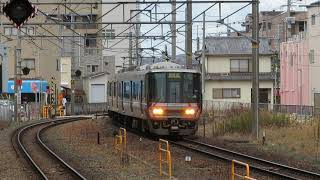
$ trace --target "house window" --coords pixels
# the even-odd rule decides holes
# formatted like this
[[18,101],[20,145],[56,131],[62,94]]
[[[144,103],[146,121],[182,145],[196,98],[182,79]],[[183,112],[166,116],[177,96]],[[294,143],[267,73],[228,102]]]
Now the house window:
[[247,59],[231,59],[230,62],[230,72],[249,72],[249,60]]
[[98,70],[98,65],[92,65],[91,67],[92,71],[90,72],[97,72]]
[[36,69],[35,68],[35,59],[31,58],[25,58],[27,59],[23,59],[21,62],[21,64],[22,68],[27,67],[32,70]]
[[305,27],[305,22],[304,21],[300,21],[298,24],[299,28],[299,32],[303,32]]
[[315,52],[313,48],[312,50],[310,50],[309,54],[309,58],[310,64],[313,64],[315,61]]
[[115,39],[115,30],[113,29],[104,29],[103,32],[103,34],[105,38],[110,40],[111,39]]
[[236,98],[240,98],[241,96],[240,92],[240,88],[213,88],[213,99],[219,99]]
[[265,31],[266,31],[266,22],[263,22],[262,26],[262,30]]
[[11,27],[5,27],[4,30],[5,35],[11,35]]
[[85,43],[86,47],[96,47],[97,45],[97,34],[86,34],[85,37],[86,37],[85,39]]
[[272,28],[272,23],[270,21],[268,24],[268,30],[271,30]]
[[96,21],[97,17],[98,16],[93,14],[89,14],[87,15],[75,16],[75,22],[79,22],[82,24],[77,24],[75,25],[75,29],[96,29],[97,25],[93,23],[97,22]]
[[[34,27],[23,27],[19,30],[21,30],[21,36],[32,35],[34,35]],[[4,34],[10,36],[16,36],[18,31],[16,28],[12,27],[5,27],[4,30]]]
[[314,25],[315,25],[316,19],[315,21],[316,16],[313,14],[311,17],[311,24]]

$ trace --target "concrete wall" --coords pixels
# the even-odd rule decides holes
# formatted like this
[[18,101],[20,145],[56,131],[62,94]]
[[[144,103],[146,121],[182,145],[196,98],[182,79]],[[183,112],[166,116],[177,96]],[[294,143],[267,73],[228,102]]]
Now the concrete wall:
[[311,92],[310,89],[309,66],[309,56],[305,56],[305,54],[308,54],[308,40],[302,40],[298,41],[285,42],[281,44],[280,53],[280,75],[281,73],[280,80],[280,90],[281,104],[294,105],[312,105],[310,96]]
[[[128,65],[129,59],[128,61],[129,54],[128,56],[129,42],[129,38],[128,38],[120,37],[122,38],[111,39],[107,40],[106,38],[103,42],[105,45],[103,53],[104,56],[113,56],[115,57],[115,61],[116,71],[118,71],[123,65],[124,63],[127,67]],[[123,18],[126,22],[128,20],[137,13],[137,11],[130,14],[131,9],[132,10],[136,10],[137,6],[134,4],[127,4],[124,9],[124,18],[123,15],[123,7],[121,6],[118,7],[112,11],[102,18],[102,21],[106,21],[111,22],[109,21],[119,22],[123,21]],[[116,35],[125,36],[127,36],[129,32],[133,33],[133,49],[137,49],[134,47],[135,45],[135,30],[134,26],[130,28],[131,25],[124,25],[119,24],[115,25],[112,25],[112,27],[109,26],[104,29],[114,29]],[[115,5],[111,5],[105,4],[104,6],[103,4],[102,14],[103,14],[111,10]],[[138,16],[134,18],[133,17],[132,21],[137,21],[138,17]],[[108,2],[119,2],[116,0],[108,0]],[[135,50],[133,50],[133,58],[135,55]],[[136,0],[132,0],[133,3]]]
[[[308,29],[307,36],[309,39],[309,50],[314,50],[314,62],[310,62],[310,71],[309,69],[310,75],[310,91],[311,89],[310,99],[312,106],[314,103],[314,93],[320,93],[320,85],[319,81],[320,73],[320,48],[319,44],[320,40],[319,32],[320,26],[320,17],[318,16],[319,12],[319,8],[315,7],[312,7],[308,8]],[[311,16],[315,14],[315,25],[312,25],[311,20],[312,20]],[[307,51],[304,55],[304,56],[309,57],[309,53]]]
[[71,88],[71,67],[72,69],[71,64],[71,59],[72,61],[71,57],[62,57],[60,60],[61,77],[61,85],[68,88]]
[[102,75],[98,75],[100,76],[86,78],[84,81],[84,91],[86,92],[88,100],[88,103],[91,103],[91,88],[92,84],[104,84],[105,86],[105,93],[102,95],[104,99],[102,100],[105,102],[107,102],[107,86],[108,78],[111,76],[109,75],[106,74]]

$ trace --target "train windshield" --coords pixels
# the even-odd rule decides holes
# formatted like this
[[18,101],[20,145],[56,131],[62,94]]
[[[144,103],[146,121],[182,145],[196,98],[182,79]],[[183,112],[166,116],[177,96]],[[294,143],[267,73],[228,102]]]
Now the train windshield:
[[167,73],[153,73],[149,75],[149,97],[151,102],[170,103],[196,103],[200,102],[200,97],[201,93],[200,88],[201,84],[200,83],[200,74],[190,73],[165,72]]

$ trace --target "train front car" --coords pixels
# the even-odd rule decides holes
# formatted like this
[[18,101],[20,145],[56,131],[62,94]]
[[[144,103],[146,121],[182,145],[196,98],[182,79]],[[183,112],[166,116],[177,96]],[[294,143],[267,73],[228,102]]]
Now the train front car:
[[147,100],[147,113],[149,121],[149,127],[151,132],[158,135],[178,135],[182,136],[195,134],[198,128],[197,123],[201,113],[201,75],[198,71],[186,69],[164,70],[153,70],[146,74]]

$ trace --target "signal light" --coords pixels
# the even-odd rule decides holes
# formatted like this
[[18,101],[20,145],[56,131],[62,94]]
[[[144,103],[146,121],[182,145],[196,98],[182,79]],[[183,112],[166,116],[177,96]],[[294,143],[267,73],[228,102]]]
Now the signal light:
[[37,11],[37,8],[31,4],[28,0],[10,0],[9,4],[8,1],[2,9],[4,13],[9,19],[9,20],[13,22],[15,26],[19,29],[29,18],[33,18],[35,15]]
[[28,75],[30,71],[31,70],[27,67],[24,67],[22,70],[22,71],[24,75]]

